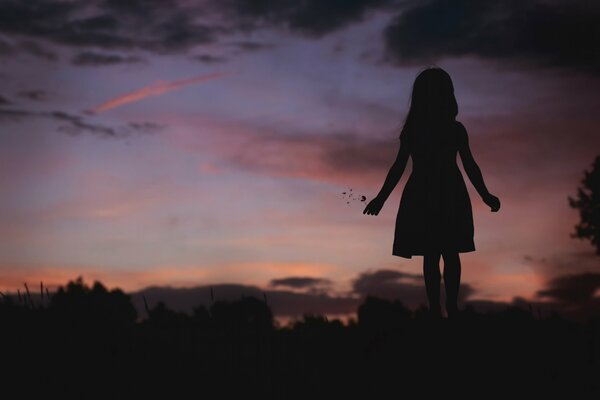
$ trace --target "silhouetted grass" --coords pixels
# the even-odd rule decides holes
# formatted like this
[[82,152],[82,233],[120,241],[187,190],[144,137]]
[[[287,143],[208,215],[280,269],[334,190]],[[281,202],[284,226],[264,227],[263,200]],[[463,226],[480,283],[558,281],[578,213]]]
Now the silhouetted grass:
[[358,320],[347,325],[322,315],[307,314],[289,326],[277,328],[265,298],[244,297],[236,301],[213,301],[209,307],[197,306],[192,315],[175,312],[162,303],[146,309],[147,317],[139,318],[128,296],[118,289],[108,290],[97,281],[91,288],[78,279],[50,295],[40,283],[40,299],[36,307],[27,286],[25,296],[3,296],[0,300],[0,339],[3,365],[11,367],[5,376],[6,389],[22,378],[33,384],[26,386],[28,393],[37,390],[70,398],[153,398],[204,397],[229,398],[234,395],[257,395],[270,398],[335,398],[341,396],[363,396],[370,399],[423,397],[442,394],[508,395],[512,397],[562,395],[571,398],[598,398],[600,318],[596,317],[585,323],[566,320],[555,314],[542,318],[531,311],[509,306],[502,312],[479,313],[469,307],[455,320],[430,320],[425,309],[409,310],[399,302],[367,297],[358,309]]

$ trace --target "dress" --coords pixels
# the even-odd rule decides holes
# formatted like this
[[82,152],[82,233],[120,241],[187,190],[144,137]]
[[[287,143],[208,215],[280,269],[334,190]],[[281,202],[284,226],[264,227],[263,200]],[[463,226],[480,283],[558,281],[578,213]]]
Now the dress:
[[466,130],[460,122],[455,121],[445,126],[402,133],[401,142],[403,146],[408,146],[412,160],[412,172],[403,191],[397,215],[392,255],[411,259],[412,255],[422,255],[426,253],[447,251],[468,252],[475,250],[472,208],[465,182],[456,162],[458,151],[461,146],[468,146]]

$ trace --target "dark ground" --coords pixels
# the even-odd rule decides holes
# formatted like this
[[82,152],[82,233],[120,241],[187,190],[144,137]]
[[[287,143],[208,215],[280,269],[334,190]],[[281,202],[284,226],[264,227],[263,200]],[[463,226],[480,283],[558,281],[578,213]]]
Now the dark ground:
[[52,397],[67,398],[186,398],[256,396],[280,399],[293,398],[335,398],[344,397],[376,399],[420,397],[434,395],[535,397],[562,396],[573,399],[600,398],[600,316],[585,322],[573,322],[555,314],[542,319],[523,309],[507,307],[503,312],[478,313],[470,309],[463,311],[457,320],[430,320],[426,310],[410,311],[399,302],[367,297],[358,310],[358,322],[346,326],[317,315],[307,315],[291,327],[275,328],[268,304],[250,296],[233,302],[215,302],[209,308],[198,306],[192,316],[173,312],[161,304],[148,310],[148,317],[140,321],[129,297],[119,290],[108,291],[98,282],[91,289],[80,282],[72,282],[49,298],[46,304],[35,305],[23,295],[21,301],[10,298],[0,299],[0,328],[3,392],[9,394],[14,387],[22,398]]

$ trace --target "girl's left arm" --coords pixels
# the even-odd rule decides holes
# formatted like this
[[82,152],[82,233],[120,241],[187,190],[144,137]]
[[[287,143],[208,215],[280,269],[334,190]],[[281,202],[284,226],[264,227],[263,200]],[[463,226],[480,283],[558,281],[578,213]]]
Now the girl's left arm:
[[407,145],[400,142],[400,147],[398,150],[398,154],[387,175],[381,189],[377,195],[377,198],[381,200],[384,204],[400,180],[406,166],[410,152]]
[[399,181],[406,167],[407,162],[410,154],[409,146],[401,141],[399,150],[396,159],[389,170],[383,185],[380,191],[376,197],[383,203],[385,202]]
[[382,188],[376,197],[368,203],[362,214],[373,215],[378,215],[385,202],[399,181],[405,169],[410,152],[407,144],[401,142],[399,150],[395,161],[389,170]]

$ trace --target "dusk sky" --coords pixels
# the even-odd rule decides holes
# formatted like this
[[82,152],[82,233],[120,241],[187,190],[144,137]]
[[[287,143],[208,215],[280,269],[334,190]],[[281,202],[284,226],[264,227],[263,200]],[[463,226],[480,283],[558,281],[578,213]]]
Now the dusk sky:
[[[411,86],[418,72],[432,64],[443,67],[453,78],[460,119],[468,131],[471,148],[489,189],[503,204],[498,214],[489,211],[464,173],[473,206],[476,252],[462,254],[462,299],[510,302],[515,296],[534,301],[553,300],[538,293],[564,274],[600,273],[600,260],[589,243],[570,237],[579,216],[567,203],[600,150],[600,7],[591,1],[523,1],[263,0],[259,1],[109,0],[70,1],[48,0],[2,1],[0,8],[0,291],[13,292],[25,282],[55,286],[80,276],[132,292],[151,286],[192,287],[225,283],[304,294],[312,310],[332,312],[324,303],[372,293],[395,294],[409,303],[427,302],[422,284],[422,256],[405,259],[392,255],[394,221],[410,165],[378,217],[362,215],[365,204],[377,194],[398,151],[398,135],[408,108]],[[348,190],[367,201],[346,200]]]

